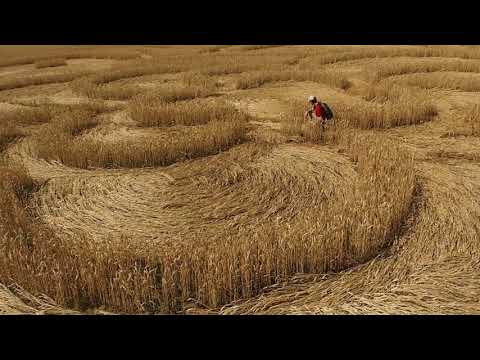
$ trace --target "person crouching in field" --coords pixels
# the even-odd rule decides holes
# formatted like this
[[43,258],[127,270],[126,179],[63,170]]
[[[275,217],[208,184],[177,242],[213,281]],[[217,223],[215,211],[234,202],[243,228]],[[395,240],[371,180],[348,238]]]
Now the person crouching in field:
[[305,112],[304,117],[305,120],[309,120],[316,124],[320,124],[323,125],[327,119],[327,115],[325,110],[321,103],[317,100],[315,96],[310,96],[308,99],[309,104],[311,108]]

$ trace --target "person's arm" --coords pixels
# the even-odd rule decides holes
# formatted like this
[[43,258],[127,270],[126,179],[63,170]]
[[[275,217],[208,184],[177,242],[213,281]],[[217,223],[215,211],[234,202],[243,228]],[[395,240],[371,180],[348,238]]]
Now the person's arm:
[[307,120],[307,116],[310,120],[312,117],[312,111],[314,110],[309,109],[311,110],[307,110],[304,115],[304,119]]

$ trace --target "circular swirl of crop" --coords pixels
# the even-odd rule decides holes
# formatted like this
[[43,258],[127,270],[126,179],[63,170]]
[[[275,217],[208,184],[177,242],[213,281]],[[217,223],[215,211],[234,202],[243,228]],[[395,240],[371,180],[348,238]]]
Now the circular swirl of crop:
[[[253,64],[228,62],[230,48],[214,49],[215,60],[206,60],[212,53],[202,53],[200,61],[212,67],[201,73],[181,73],[190,66],[186,57],[176,69],[164,64],[143,62],[75,80],[70,85],[75,94],[90,99],[77,106],[32,107],[10,121],[29,121],[22,134],[9,128],[5,143],[10,160],[24,165],[37,184],[15,169],[0,177],[5,184],[0,193],[2,231],[10,236],[2,242],[1,281],[13,280],[27,290],[54,299],[41,302],[84,311],[102,307],[114,312],[139,313],[183,313],[191,304],[221,314],[268,313],[277,314],[478,312],[478,221],[480,195],[476,123],[479,109],[465,107],[475,100],[476,82],[453,72],[478,72],[478,60],[444,60],[437,56],[475,55],[461,49],[382,48],[378,60],[370,48],[311,56],[303,50],[279,47],[237,50],[259,53]],[[304,103],[273,120],[253,116],[276,110],[258,111],[260,107],[286,103],[292,97],[302,98],[314,92],[334,107],[338,122],[325,130],[303,123]],[[263,56],[275,56],[275,68],[262,73]],[[234,108],[233,104],[248,104],[249,114]],[[121,99],[121,103],[95,101],[91,98]],[[17,307],[32,312],[33,301]],[[469,114],[465,124],[452,115]],[[0,288],[0,298],[11,290]],[[321,61],[323,69],[312,70]]]

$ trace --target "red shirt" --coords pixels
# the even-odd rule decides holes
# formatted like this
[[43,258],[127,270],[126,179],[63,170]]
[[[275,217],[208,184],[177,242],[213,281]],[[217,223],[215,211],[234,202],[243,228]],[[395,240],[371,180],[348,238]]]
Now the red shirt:
[[315,116],[318,117],[320,117],[324,119],[326,118],[326,115],[324,110],[320,103],[317,102],[314,107]]

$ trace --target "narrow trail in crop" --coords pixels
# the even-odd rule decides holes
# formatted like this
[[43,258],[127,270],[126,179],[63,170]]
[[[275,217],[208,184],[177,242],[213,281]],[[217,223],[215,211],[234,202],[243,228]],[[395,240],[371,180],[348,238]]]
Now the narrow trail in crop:
[[[33,178],[45,183],[32,199],[31,206],[41,220],[53,227],[60,236],[80,237],[93,241],[108,241],[112,238],[126,236],[141,241],[182,241],[185,237],[207,234],[218,237],[227,236],[241,226],[247,228],[281,221],[285,222],[348,187],[358,175],[347,157],[328,147],[291,143],[280,133],[278,120],[287,107],[289,99],[304,99],[313,93],[328,103],[337,100],[356,101],[347,93],[317,83],[288,83],[244,91],[229,91],[222,95],[235,106],[261,119],[252,123],[252,143],[262,143],[261,151],[251,151],[247,157],[238,156],[238,149],[250,144],[239,145],[222,154],[176,164],[165,168],[81,170],[42,160],[30,155],[32,145],[29,136],[8,149],[9,155],[26,166]],[[439,117],[432,122],[382,131],[377,134],[394,139],[411,151],[415,159],[418,176],[418,191],[413,207],[402,232],[389,248],[367,263],[336,274],[300,275],[266,289],[264,293],[254,298],[241,300],[211,312],[223,314],[343,314],[480,313],[480,138],[470,136],[450,137],[446,135],[462,126],[456,108],[478,102],[478,93],[435,89],[431,98],[441,111]],[[122,110],[111,115],[103,125],[90,134],[105,141],[150,136],[148,131],[135,129]],[[16,301],[8,289],[0,288],[0,312],[34,313],[35,309],[20,300]],[[356,87],[367,86],[358,62],[339,66]],[[50,101],[64,103],[81,101],[69,89],[63,87],[49,96]],[[89,66],[95,63],[72,60],[68,65]],[[269,188],[264,185],[273,177],[278,187]],[[1,71],[26,71],[27,65]],[[98,62],[97,66],[110,66],[105,62]]]

